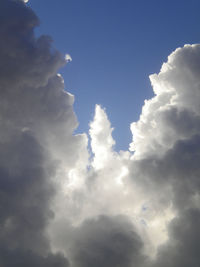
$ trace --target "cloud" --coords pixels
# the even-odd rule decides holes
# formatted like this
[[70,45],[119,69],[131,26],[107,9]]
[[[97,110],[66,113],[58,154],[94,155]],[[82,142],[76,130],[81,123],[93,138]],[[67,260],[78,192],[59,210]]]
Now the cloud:
[[152,191],[160,204],[160,209],[164,209],[171,204],[173,215],[168,223],[167,230],[168,240],[162,246],[158,247],[157,254],[153,266],[194,266],[198,265],[199,258],[196,252],[199,246],[198,242],[199,234],[195,225],[198,220],[199,214],[199,141],[199,105],[197,99],[199,99],[199,59],[200,45],[186,45],[182,48],[179,48],[169,56],[167,63],[164,63],[159,74],[150,76],[155,95],[153,99],[146,101],[140,119],[137,123],[132,124],[133,138],[132,148],[134,145],[135,153],[132,158],[133,161],[132,168],[133,179],[137,174],[143,186],[148,186],[149,191]]
[[99,218],[86,220],[74,233],[74,236],[70,243],[69,253],[72,260],[72,266],[82,267],[91,266],[98,267],[103,266],[107,267],[112,266],[122,266],[126,267],[131,266],[134,264],[141,267],[142,261],[144,264],[145,258],[141,253],[143,245],[141,239],[134,230],[132,224],[128,221],[126,217],[118,216],[112,217],[104,216],[100,216]]
[[72,61],[72,57],[68,54],[66,54],[65,57],[66,62],[71,62]]
[[165,244],[159,248],[158,253],[157,260],[153,266],[165,266],[176,267],[185,266],[183,267],[190,266],[198,266],[199,262],[199,252],[198,254],[200,244],[199,241],[199,224],[200,214],[198,209],[189,209],[181,214],[180,216],[172,221],[169,226],[169,230],[170,240]]
[[[0,5],[0,34],[1,38],[0,51],[0,123],[1,127],[0,140],[0,212],[1,225],[0,230],[0,266],[7,266],[68,266],[68,261],[61,253],[52,253],[50,242],[46,233],[47,226],[54,216],[54,212],[51,207],[51,202],[56,192],[56,183],[55,179],[57,170],[58,162],[56,155],[51,154],[52,149],[57,146],[57,154],[62,153],[58,150],[63,138],[62,127],[58,129],[58,125],[65,121],[65,129],[71,128],[64,133],[71,136],[71,141],[78,144],[78,138],[73,138],[71,133],[76,126],[76,119],[72,109],[73,97],[63,91],[63,80],[56,75],[57,69],[63,65],[65,61],[60,53],[52,50],[50,37],[42,36],[38,39],[34,36],[33,30],[39,23],[35,14],[20,1],[1,0]],[[57,133],[60,140],[55,141]],[[71,149],[66,145],[65,149]]]
[[[74,96],[65,91],[64,79],[57,72],[71,57],[65,57],[51,47],[51,38],[47,36],[35,37],[34,28],[39,25],[39,20],[32,10],[21,1],[0,0],[0,124],[1,128],[0,141],[0,265],[5,267],[18,266],[38,266],[83,267],[87,266],[160,267],[198,266],[200,197],[199,169],[200,125],[199,87],[200,59],[200,45],[187,45],[174,51],[163,65],[159,74],[150,75],[150,79],[155,95],[152,99],[145,101],[139,121],[131,124],[133,140],[130,146],[132,151],[115,151],[115,141],[112,136],[113,129],[104,108],[96,104],[94,119],[90,124],[89,137],[85,134],[73,135],[78,123],[73,110]],[[91,154],[88,150],[88,139],[91,145]]]
[[[158,149],[160,153],[165,151],[174,145],[174,143],[180,139],[184,139],[198,131],[198,122],[196,126],[195,118],[198,119],[199,113],[199,105],[197,100],[199,97],[199,61],[200,63],[199,52],[200,48],[199,45],[186,45],[182,48],[176,49],[168,58],[168,62],[164,63],[159,74],[150,75],[150,79],[156,96],[151,99],[146,101],[141,114],[139,121],[131,125],[131,129],[133,133],[133,142],[131,145],[132,150],[135,150],[135,156],[142,157],[148,154],[154,154]],[[192,131],[189,130],[192,125]],[[183,118],[187,117],[187,120]]]

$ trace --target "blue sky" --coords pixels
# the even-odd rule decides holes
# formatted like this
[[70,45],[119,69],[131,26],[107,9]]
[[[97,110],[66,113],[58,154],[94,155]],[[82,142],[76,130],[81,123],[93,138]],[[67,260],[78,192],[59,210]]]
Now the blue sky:
[[144,100],[152,97],[152,91],[148,77],[152,73],[158,72],[163,62],[167,60],[167,56],[176,48],[187,43],[200,43],[200,18],[199,14],[200,6],[200,0],[180,1],[162,1],[154,0],[150,1],[118,0],[50,0],[46,1],[36,0],[30,0],[29,5],[34,9],[41,20],[41,24],[37,31],[38,34],[50,34],[54,41],[54,46],[63,53],[69,53],[72,57],[73,61],[60,71],[65,78],[66,89],[75,96],[75,110],[80,125],[76,132],[87,132],[89,123],[93,118],[95,104],[100,104],[105,108],[115,130],[113,135],[117,142],[116,149],[127,149],[132,136],[128,124],[138,119]]

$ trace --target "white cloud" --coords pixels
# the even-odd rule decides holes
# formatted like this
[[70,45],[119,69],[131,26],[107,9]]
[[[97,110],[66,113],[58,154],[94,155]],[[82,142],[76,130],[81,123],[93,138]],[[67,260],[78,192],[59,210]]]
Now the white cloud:
[[65,57],[66,62],[71,62],[72,61],[72,57],[68,54],[66,54]]
[[[114,147],[115,142],[112,137],[112,128],[104,109],[97,105],[94,118],[90,125],[91,146],[93,154],[87,171],[76,177],[76,181],[82,181],[82,185],[76,190],[69,191],[66,186],[69,204],[68,210],[73,210],[74,214],[68,214],[73,225],[79,225],[89,218],[95,218],[103,214],[107,216],[115,216],[119,214],[127,216],[135,226],[144,244],[143,252],[153,258],[157,264],[156,252],[160,244],[168,243],[173,244],[172,236],[168,231],[172,222],[182,214],[183,194],[187,209],[197,209],[198,195],[197,176],[200,169],[192,161],[196,162],[198,158],[194,149],[198,148],[198,139],[193,137],[199,134],[200,126],[198,101],[199,97],[198,85],[199,85],[198,65],[200,61],[198,57],[200,45],[188,45],[178,49],[169,56],[168,62],[164,64],[159,74],[150,76],[156,96],[146,101],[139,121],[132,124],[134,152],[133,154],[127,151],[115,152]],[[183,166],[187,166],[187,170],[183,176]],[[59,239],[54,242],[59,244]]]
[[[90,125],[89,137],[85,134],[73,135],[74,131],[77,126],[77,120],[73,110],[74,96],[64,91],[64,80],[56,71],[72,57],[65,58],[58,52],[50,49],[50,39],[46,36],[36,38],[33,34],[33,29],[39,22],[34,13],[20,1],[2,0],[0,4],[0,111],[1,117],[0,148],[0,217],[1,221],[0,236],[0,265],[7,267],[14,266],[50,266],[67,267],[104,266],[149,267],[168,267],[199,266],[199,257],[200,185],[199,181],[200,173],[199,162],[200,134],[200,45],[187,45],[174,51],[162,67],[160,73],[149,76],[156,96],[145,102],[139,121],[132,124],[133,140],[131,147],[135,152],[125,151],[116,152],[114,148],[115,142],[112,136],[113,129],[104,109],[97,104],[94,118]],[[92,155],[88,152],[88,139],[91,143]]]

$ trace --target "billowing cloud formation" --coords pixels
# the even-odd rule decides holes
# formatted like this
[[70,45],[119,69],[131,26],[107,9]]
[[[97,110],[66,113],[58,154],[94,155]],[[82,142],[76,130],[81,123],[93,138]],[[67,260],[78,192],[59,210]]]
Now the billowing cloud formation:
[[[68,61],[65,56],[52,49],[49,36],[34,37],[34,29],[39,23],[38,19],[31,9],[23,3],[26,1],[0,0],[0,123],[1,127],[0,140],[0,266],[6,267],[17,266],[96,267],[104,266],[143,267],[195,267],[199,265],[200,236],[199,232],[200,212],[200,169],[199,165],[200,151],[200,45],[187,45],[174,51],[163,65],[159,74],[150,75],[150,79],[155,95],[152,99],[145,101],[139,121],[131,125],[133,140],[130,146],[130,151],[115,152],[111,125],[104,109],[97,104],[94,118],[90,125],[89,137],[85,134],[73,135],[77,122],[73,110],[73,96],[64,90],[64,81],[57,71]],[[91,156],[88,150],[88,138],[91,143]]]
[[[38,39],[34,38],[33,30],[39,21],[33,12],[20,1],[0,0],[0,34],[1,38],[0,47],[0,123],[1,127],[0,140],[0,217],[1,224],[0,231],[0,266],[69,266],[66,258],[60,254],[52,254],[48,238],[45,233],[47,225],[54,215],[50,206],[51,200],[56,191],[55,180],[58,162],[56,156],[62,154],[61,150],[66,150],[70,151],[74,141],[78,146],[79,138],[73,138],[72,133],[77,121],[72,111],[73,97],[63,91],[63,80],[56,74],[58,67],[63,65],[65,61],[60,53],[52,50],[49,37],[42,36]],[[71,138],[71,145],[67,145],[61,149],[64,136]],[[53,156],[50,152],[57,146],[57,155]],[[65,129],[60,129],[60,125],[65,125]],[[69,167],[71,162],[69,158]]]

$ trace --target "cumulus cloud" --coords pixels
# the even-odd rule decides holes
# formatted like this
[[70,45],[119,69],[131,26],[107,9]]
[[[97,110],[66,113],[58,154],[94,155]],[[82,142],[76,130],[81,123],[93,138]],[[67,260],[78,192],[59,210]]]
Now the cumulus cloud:
[[92,266],[96,267],[105,266],[107,267],[112,266],[122,266],[126,267],[134,265],[140,266],[145,261],[145,257],[141,254],[143,244],[138,234],[135,232],[133,227],[126,217],[118,216],[112,217],[104,216],[100,216],[99,218],[86,220],[81,226],[77,228],[74,234],[73,238],[70,243],[69,253],[72,259],[72,266],[81,266],[85,267],[88,266]]
[[[115,151],[115,142],[112,136],[113,129],[104,108],[96,104],[94,119],[90,124],[89,137],[85,134],[73,135],[74,130],[77,126],[77,120],[73,110],[74,97],[66,91],[62,76],[57,73],[59,68],[72,59],[69,55],[65,56],[51,48],[51,38],[47,36],[35,37],[34,28],[39,25],[38,19],[32,10],[23,3],[28,1],[0,0],[0,127],[0,251],[0,266],[8,267],[15,266],[84,267],[88,266],[159,267],[199,266],[199,259],[200,181],[199,153],[200,143],[200,45],[187,45],[174,51],[163,65],[159,74],[150,75],[150,79],[155,95],[152,99],[145,101],[139,120],[131,124],[133,139],[129,151]],[[88,139],[91,145],[91,154],[88,150]]]
[[[61,254],[52,254],[50,243],[46,234],[46,228],[54,215],[51,205],[51,201],[56,191],[56,183],[55,179],[57,170],[59,164],[57,156],[65,149],[69,151],[71,148],[67,145],[62,150],[64,134],[71,136],[71,141],[77,143],[79,138],[73,138],[72,133],[76,125],[76,119],[72,109],[73,97],[63,91],[63,80],[56,75],[57,69],[63,65],[65,61],[60,53],[52,50],[50,37],[42,36],[38,39],[34,36],[33,30],[39,23],[35,14],[20,1],[0,0],[0,33],[1,37],[0,48],[0,93],[1,97],[0,104],[0,123],[1,127],[0,140],[0,186],[0,219],[1,223],[0,232],[0,266],[68,266],[68,260]],[[58,149],[56,155],[50,154],[56,145]],[[63,122],[65,133],[57,126]],[[60,137],[56,139],[57,133]]]
[[[184,262],[186,266],[196,266],[199,257],[195,252],[198,247],[198,232],[194,224],[192,228],[194,217],[198,220],[199,208],[199,115],[199,106],[198,102],[199,96],[199,59],[200,45],[186,45],[174,51],[168,58],[168,62],[164,63],[159,74],[150,76],[155,95],[152,99],[145,101],[139,121],[130,125],[133,133],[133,141],[130,145],[134,152],[123,151],[117,152],[113,150],[115,142],[112,137],[112,129],[104,109],[99,106],[96,107],[94,119],[90,126],[91,147],[93,154],[87,173],[75,179],[85,181],[82,187],[69,192],[66,185],[66,190],[72,207],[77,208],[73,221],[79,225],[90,217],[97,217],[103,214],[111,217],[121,213],[129,218],[141,239],[143,244],[140,253],[148,258],[142,266],[163,266],[165,260],[167,266],[182,266]],[[187,232],[188,245],[180,233],[180,229]],[[187,261],[185,261],[183,255],[187,255]],[[188,244],[194,248],[189,250]]]

